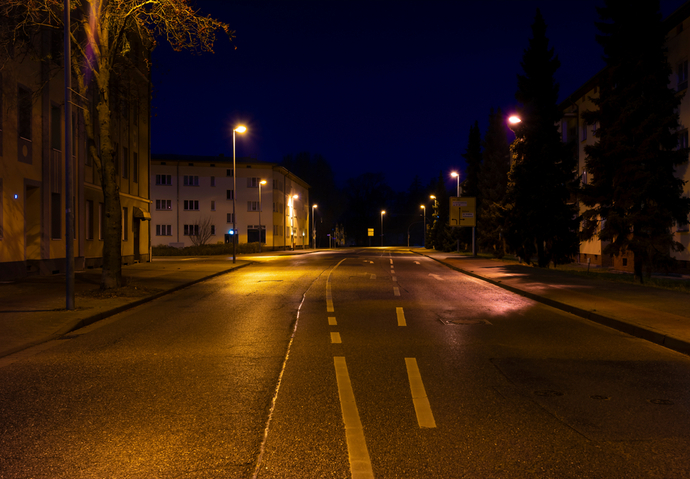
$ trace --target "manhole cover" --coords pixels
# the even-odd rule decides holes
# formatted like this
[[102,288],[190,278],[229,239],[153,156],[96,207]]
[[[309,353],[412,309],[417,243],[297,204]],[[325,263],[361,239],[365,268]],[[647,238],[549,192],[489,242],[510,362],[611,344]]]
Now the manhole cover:
[[552,390],[543,390],[539,391],[534,391],[534,394],[541,397],[556,397],[563,396],[563,393],[561,392],[556,391]]
[[664,399],[650,399],[649,402],[653,404],[660,405],[674,405],[674,402],[670,400]]
[[612,398],[602,395],[593,395],[592,394],[591,399],[600,400],[609,400]]

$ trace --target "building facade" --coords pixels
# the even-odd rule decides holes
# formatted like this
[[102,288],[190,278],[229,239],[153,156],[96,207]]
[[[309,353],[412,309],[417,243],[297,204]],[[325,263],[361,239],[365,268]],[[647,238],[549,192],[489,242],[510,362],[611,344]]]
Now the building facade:
[[[272,250],[301,249],[309,246],[310,220],[309,185],[288,170],[273,163],[265,163],[250,159],[240,159],[236,161],[236,179],[231,157],[206,157],[167,155],[154,155],[151,166],[152,233],[154,246],[165,245],[177,247],[191,246],[197,242],[208,244],[230,242],[233,234],[233,197],[235,201],[235,221],[238,243],[261,242],[264,247]],[[237,191],[232,187],[236,180]]]
[[[688,126],[690,126],[690,98],[687,94],[688,88],[688,61],[690,57],[690,2],[684,5],[665,20],[667,30],[666,43],[668,59],[673,71],[668,85],[675,89],[679,95],[683,95],[679,110],[680,121],[679,140],[679,147],[688,147]],[[560,126],[563,141],[571,145],[578,159],[578,172],[581,182],[585,184],[590,181],[585,163],[586,156],[585,147],[596,142],[595,134],[597,125],[587,124],[582,117],[583,112],[596,109],[593,99],[599,98],[599,75],[596,75],[565,99],[560,105],[563,115]],[[610,267],[619,270],[633,272],[634,262],[631,252],[617,256],[602,254],[606,244],[596,238],[582,243],[577,261],[581,263]],[[690,271],[690,233],[687,225],[673,227],[674,240],[684,245],[684,251],[670,253],[677,260],[682,271]],[[690,196],[690,169],[687,162],[676,170],[676,175],[685,181],[684,196]]]
[[[87,139],[82,108],[96,108],[92,99],[79,99],[73,94],[71,170],[73,174],[73,198],[65,198],[64,117],[64,77],[61,65],[46,53],[43,62],[26,57],[21,60],[9,59],[0,72],[0,280],[11,280],[34,274],[52,274],[65,272],[66,202],[71,200],[75,219],[74,244],[75,270],[102,266],[104,214],[100,178],[93,160],[87,152]],[[118,103],[118,111],[112,115],[113,129],[112,133],[117,152],[118,178],[123,215],[122,257],[124,263],[148,261],[150,256],[149,169],[149,112],[150,84],[147,74],[137,76],[136,85]],[[51,48],[50,35],[44,31],[39,40],[46,50]]]

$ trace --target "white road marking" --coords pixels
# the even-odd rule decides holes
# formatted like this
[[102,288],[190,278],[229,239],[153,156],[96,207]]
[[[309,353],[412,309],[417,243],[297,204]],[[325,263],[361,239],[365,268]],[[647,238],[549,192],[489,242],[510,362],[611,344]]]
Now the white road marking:
[[396,311],[398,326],[406,326],[406,322],[403,309],[402,307],[396,307]]
[[422,264],[418,261],[415,261],[414,263],[420,265],[418,264]]
[[390,260],[390,264],[392,265],[393,264],[393,260],[391,258]]
[[431,274],[431,273],[427,275],[430,276],[437,280],[442,281],[445,279],[440,276],[435,274]]
[[328,324],[331,326],[335,326],[337,325],[336,318],[337,317],[328,317]]
[[392,281],[397,282],[397,278],[396,276],[392,276]]
[[331,339],[331,343],[335,344],[338,343],[342,343],[341,337],[339,332],[331,332],[330,335]]
[[393,287],[394,293],[395,296],[400,296],[400,291],[398,287],[396,286]]
[[391,270],[391,274],[395,274],[395,272],[392,268]]
[[353,479],[367,479],[374,478],[370,457],[367,448],[362,426],[345,360],[341,355],[334,357],[334,363],[341,407],[345,429],[351,475]]
[[421,377],[417,363],[416,358],[405,358],[408,376],[410,384],[413,402],[418,421],[420,428],[435,428],[436,424],[430,406]]

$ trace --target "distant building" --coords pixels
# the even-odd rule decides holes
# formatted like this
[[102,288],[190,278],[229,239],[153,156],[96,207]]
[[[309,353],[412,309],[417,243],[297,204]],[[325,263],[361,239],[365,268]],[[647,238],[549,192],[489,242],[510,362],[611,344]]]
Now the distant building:
[[[76,270],[102,266],[103,230],[103,196],[94,161],[87,152],[85,126],[81,108],[95,109],[93,98],[81,100],[74,94],[72,113],[73,137],[72,144],[73,198],[65,199],[64,120],[64,82],[60,56],[48,55],[56,46],[54,35],[47,31],[38,33],[45,53],[43,61],[23,56],[21,61],[9,58],[0,73],[0,280],[12,280],[32,274],[60,273],[65,271],[65,201],[72,201],[75,218],[74,253]],[[150,80],[145,68],[142,75],[136,74],[127,94],[119,97],[117,111],[112,114],[113,136],[117,151],[118,179],[123,215],[122,257],[124,263],[149,261],[150,240],[149,227],[149,156]]]
[[[675,88],[683,97],[679,110],[681,128],[679,132],[679,147],[688,147],[688,126],[690,126],[690,98],[687,94],[688,84],[688,60],[690,56],[690,2],[681,7],[664,21],[667,28],[666,46],[668,50],[668,59],[673,71],[669,81],[669,86]],[[586,156],[584,147],[595,143],[594,133],[597,125],[586,124],[581,116],[584,111],[597,109],[592,99],[599,96],[599,74],[597,74],[569,96],[560,105],[563,114],[560,127],[563,141],[571,144],[578,159],[578,172],[581,182],[586,184],[590,180],[585,165]],[[576,260],[581,263],[604,266],[611,266],[619,270],[633,272],[634,264],[632,252],[617,256],[601,254],[606,245],[596,238],[580,244],[580,252]],[[690,271],[690,233],[687,225],[674,228],[674,240],[680,242],[686,249],[682,252],[672,252],[671,256],[679,260],[682,271]],[[690,168],[686,164],[677,170],[676,175],[685,181],[684,194],[690,197]]]
[[[153,245],[168,245],[178,247],[191,246],[201,227],[207,225],[210,229],[210,236],[206,244],[230,242],[233,228],[233,196],[236,204],[235,219],[239,243],[260,242],[268,249],[279,250],[309,247],[310,234],[309,185],[288,170],[273,163],[264,163],[253,159],[241,158],[236,161],[236,177],[237,192],[233,188],[233,167],[232,158],[224,157],[165,155],[154,155],[151,166],[152,225]],[[258,188],[263,179],[267,183],[261,186],[261,197]]]

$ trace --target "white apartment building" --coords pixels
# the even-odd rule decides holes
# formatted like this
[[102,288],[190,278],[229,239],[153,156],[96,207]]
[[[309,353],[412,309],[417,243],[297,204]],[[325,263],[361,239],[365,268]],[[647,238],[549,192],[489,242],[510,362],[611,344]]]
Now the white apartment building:
[[[235,221],[239,244],[260,241],[266,249],[281,250],[309,247],[310,229],[309,185],[288,170],[274,163],[264,163],[254,159],[241,158],[236,161],[236,178],[231,157],[210,157],[171,155],[154,155],[151,162],[152,244],[182,247],[193,245],[192,236],[197,235],[199,226],[206,221],[210,223],[211,235],[206,244],[230,242],[233,228],[233,197],[235,201]],[[236,179],[236,192],[232,185]]]
[[[681,129],[679,133],[679,146],[688,147],[688,126],[690,126],[690,97],[688,93],[688,61],[690,57],[690,1],[667,18],[665,22],[667,30],[666,45],[668,52],[668,59],[673,71],[668,86],[675,88],[679,94],[684,94],[679,110]],[[582,117],[583,112],[597,108],[591,99],[599,96],[599,76],[596,75],[565,99],[560,105],[563,116],[561,123],[561,132],[564,143],[574,143],[578,161],[578,173],[582,182],[586,184],[589,180],[585,164],[586,155],[585,146],[594,144],[596,140],[594,136],[596,125],[586,124]],[[601,254],[606,245],[597,238],[580,244],[579,262],[603,266],[612,266],[616,269],[632,272],[634,264],[631,252],[615,257]],[[671,252],[672,256],[680,262],[680,267],[684,270],[690,270],[690,233],[687,225],[674,227],[674,239],[682,244],[686,250],[679,252]],[[690,196],[690,169],[687,163],[676,170],[676,175],[685,181],[684,195]]]

